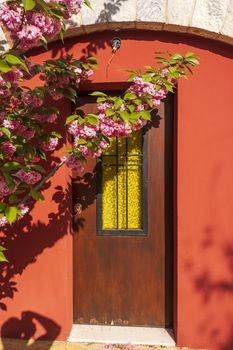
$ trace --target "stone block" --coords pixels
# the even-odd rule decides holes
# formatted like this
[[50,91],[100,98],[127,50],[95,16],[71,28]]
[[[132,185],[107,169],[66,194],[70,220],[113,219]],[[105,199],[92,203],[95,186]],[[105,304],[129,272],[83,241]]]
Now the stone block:
[[223,25],[220,31],[221,34],[226,35],[230,37],[233,37],[233,0],[231,0],[228,7],[225,18]]
[[106,16],[105,9],[106,5],[104,0],[91,0],[91,3],[92,9],[88,8],[87,6],[83,6],[81,11],[82,23],[84,26],[87,25],[91,25],[97,23],[105,23],[106,21]]
[[190,25],[190,24],[192,17],[195,4],[196,0],[188,0],[190,1],[184,0],[175,0],[177,1],[172,0],[168,0],[167,12],[166,17],[166,23],[173,24],[181,25],[182,26],[186,26]]
[[163,23],[165,22],[166,8],[166,0],[137,0],[137,10],[136,19],[137,21],[152,22],[158,22]]
[[192,27],[196,27],[205,29],[206,30],[218,33],[222,27],[227,11],[229,0],[204,0],[206,1],[201,0],[197,0],[194,11],[193,16],[191,23],[190,23]]
[[136,18],[136,4],[137,0],[107,0],[109,1],[105,1],[105,10],[106,18],[108,22],[134,22]]

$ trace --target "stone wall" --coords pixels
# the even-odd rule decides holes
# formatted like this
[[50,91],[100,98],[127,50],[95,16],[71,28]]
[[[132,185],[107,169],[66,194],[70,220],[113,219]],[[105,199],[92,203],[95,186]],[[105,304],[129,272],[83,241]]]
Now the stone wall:
[[[92,32],[110,29],[145,29],[159,31],[169,31],[193,34],[225,42],[229,44],[233,45],[233,0],[91,0],[93,11],[85,6],[81,14],[74,16],[67,24],[69,29],[65,35],[69,37]],[[0,27],[0,50],[4,50],[8,47],[6,38]]]

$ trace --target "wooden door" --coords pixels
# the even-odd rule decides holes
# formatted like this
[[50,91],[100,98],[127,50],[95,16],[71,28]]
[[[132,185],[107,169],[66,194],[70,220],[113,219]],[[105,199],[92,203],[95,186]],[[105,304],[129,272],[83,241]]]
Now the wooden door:
[[[118,209],[117,228],[106,228],[105,218],[101,220],[101,215],[108,216],[112,209],[113,202],[108,198],[105,204],[101,204],[109,194],[104,194],[105,189],[102,161],[97,162],[93,159],[89,159],[83,174],[76,176],[73,182],[73,204],[80,203],[83,211],[78,215],[74,215],[74,322],[88,324],[170,327],[172,323],[172,193],[172,99],[171,96],[159,107],[158,114],[154,116],[152,125],[144,133],[142,139],[143,167],[141,171],[141,197],[131,194],[131,204],[126,215],[134,215],[141,208],[141,227],[129,227],[119,223],[125,209]],[[82,110],[86,113],[96,113],[96,104],[88,97],[82,97],[79,103]],[[119,159],[114,155],[114,162],[119,165]],[[113,174],[110,181],[116,181]]]

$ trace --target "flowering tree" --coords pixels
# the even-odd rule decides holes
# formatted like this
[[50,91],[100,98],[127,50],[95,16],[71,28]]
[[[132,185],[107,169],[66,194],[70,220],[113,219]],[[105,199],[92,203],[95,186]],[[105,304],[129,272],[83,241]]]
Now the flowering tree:
[[[133,71],[129,78],[131,85],[121,97],[108,96],[101,92],[94,92],[90,95],[96,96],[98,105],[97,113],[84,116],[74,114],[68,117],[65,122],[68,132],[74,139],[73,148],[67,150],[67,156],[63,156],[51,172],[47,173],[43,165],[48,155],[58,147],[61,136],[55,129],[48,133],[46,125],[54,123],[59,116],[59,109],[55,107],[47,107],[45,103],[46,96],[50,96],[54,100],[58,100],[64,97],[76,103],[78,85],[93,74],[93,69],[96,65],[95,57],[89,57],[82,61],[75,59],[71,55],[54,60],[47,60],[42,65],[34,64],[24,55],[25,50],[39,44],[47,46],[47,41],[59,33],[62,40],[65,32],[65,21],[80,11],[83,4],[90,5],[88,0],[15,0],[1,4],[0,9],[0,22],[9,33],[12,41],[12,49],[0,55],[0,189],[0,227],[4,227],[23,217],[29,210],[28,203],[29,199],[35,201],[44,199],[40,190],[51,175],[64,164],[77,171],[81,171],[87,157],[99,157],[104,149],[108,147],[110,137],[126,137],[133,131],[139,130],[151,120],[151,111],[156,108],[169,92],[174,92],[178,77],[186,77],[187,70],[191,71],[190,67],[198,65],[198,58],[192,52],[188,52],[185,57],[179,54],[158,53],[156,57],[159,67],[146,66],[146,72]],[[32,89],[27,84],[27,80],[37,75],[41,78],[42,86]],[[4,253],[5,247],[0,246],[0,261],[7,261]]]

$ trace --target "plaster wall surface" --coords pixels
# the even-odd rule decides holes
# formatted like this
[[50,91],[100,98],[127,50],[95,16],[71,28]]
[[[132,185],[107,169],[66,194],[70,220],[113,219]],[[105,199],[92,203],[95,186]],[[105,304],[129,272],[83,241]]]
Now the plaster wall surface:
[[[233,99],[230,77],[233,73],[233,54],[228,45],[181,34],[146,31],[119,31],[117,35],[122,38],[122,46],[115,56],[107,72],[106,69],[111,53],[110,41],[116,33],[112,31],[90,34],[67,40],[63,49],[59,43],[52,43],[48,52],[42,52],[39,48],[30,53],[33,61],[39,63],[48,58],[58,56],[63,52],[73,53],[75,57],[79,58],[88,54],[97,56],[99,67],[91,83],[82,89],[104,88],[107,83],[118,83],[125,82],[128,76],[127,69],[137,69],[147,65],[154,65],[154,51],[186,52],[191,50],[200,56],[201,64],[187,80],[180,81],[178,85],[176,123],[174,152],[175,158],[175,198],[174,205],[175,227],[175,261],[174,329],[178,346],[184,346],[220,350],[229,350],[233,348],[232,268],[233,264],[232,216],[233,198],[232,177],[233,121],[232,117]],[[1,297],[1,328],[2,336],[13,338],[21,337],[25,329],[32,329],[23,336],[32,336],[36,339],[55,339],[66,340],[72,326],[72,243],[69,208],[71,204],[69,178],[69,174],[61,169],[52,180],[52,186],[44,191],[46,201],[36,205],[32,213],[33,221],[19,223],[8,237],[9,258],[10,264],[6,266],[2,276]],[[62,114],[60,128],[62,132],[65,116],[70,114],[70,105],[61,101]],[[61,193],[65,189],[66,197]],[[33,312],[33,326],[31,326]]]

